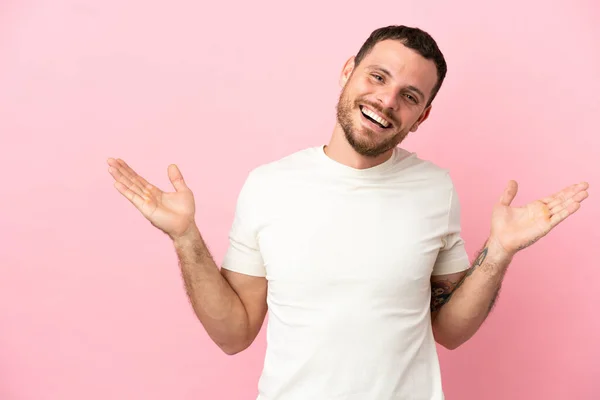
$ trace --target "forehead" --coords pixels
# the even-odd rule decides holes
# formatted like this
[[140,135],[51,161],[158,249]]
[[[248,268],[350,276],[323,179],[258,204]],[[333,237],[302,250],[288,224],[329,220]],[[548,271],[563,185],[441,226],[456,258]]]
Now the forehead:
[[398,40],[384,40],[376,44],[360,63],[359,68],[371,68],[380,67],[385,69],[391,73],[393,79],[401,84],[413,85],[419,88],[425,93],[430,93],[437,82],[437,71],[434,61],[426,59],[414,50],[407,47]]

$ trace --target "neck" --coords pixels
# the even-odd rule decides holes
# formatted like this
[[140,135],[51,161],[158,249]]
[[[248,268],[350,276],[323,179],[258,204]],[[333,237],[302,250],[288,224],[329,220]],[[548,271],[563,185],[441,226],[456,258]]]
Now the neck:
[[324,152],[328,157],[337,162],[356,169],[365,169],[374,167],[388,160],[391,156],[393,152],[393,148],[375,157],[370,157],[362,155],[356,152],[348,142],[340,125],[336,123],[329,144],[325,146]]

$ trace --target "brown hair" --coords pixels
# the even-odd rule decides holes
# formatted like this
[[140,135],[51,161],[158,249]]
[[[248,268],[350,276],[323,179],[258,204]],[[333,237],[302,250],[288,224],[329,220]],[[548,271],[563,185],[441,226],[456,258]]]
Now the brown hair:
[[373,31],[361,47],[355,58],[355,65],[356,67],[378,42],[385,40],[397,40],[401,42],[407,47],[416,51],[425,58],[431,60],[435,63],[438,75],[438,80],[432,91],[431,96],[428,102],[427,106],[429,106],[437,94],[441,87],[447,72],[447,67],[445,59],[436,42],[428,33],[418,28],[409,27],[401,25],[394,25],[380,28]]

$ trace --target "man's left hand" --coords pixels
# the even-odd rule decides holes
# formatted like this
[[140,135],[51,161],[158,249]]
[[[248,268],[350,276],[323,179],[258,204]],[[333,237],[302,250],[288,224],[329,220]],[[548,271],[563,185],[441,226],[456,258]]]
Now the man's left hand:
[[492,217],[490,240],[504,251],[509,258],[519,251],[531,245],[547,234],[555,227],[579,209],[582,201],[588,197],[587,190],[589,186],[587,182],[571,185],[552,195],[532,202],[521,207],[510,206],[518,191],[518,184],[514,181],[510,181],[507,187],[493,210]]

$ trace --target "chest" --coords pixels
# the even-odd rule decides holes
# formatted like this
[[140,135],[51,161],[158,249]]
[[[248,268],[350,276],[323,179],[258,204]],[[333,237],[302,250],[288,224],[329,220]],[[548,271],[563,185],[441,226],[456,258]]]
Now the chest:
[[259,233],[259,244],[266,267],[268,279],[275,282],[309,282],[358,284],[373,283],[376,288],[397,290],[406,287],[426,287],[447,225],[447,201],[437,193],[426,188],[411,187],[357,188],[332,189],[325,187],[314,188],[295,186],[281,192],[270,205],[267,218]]

